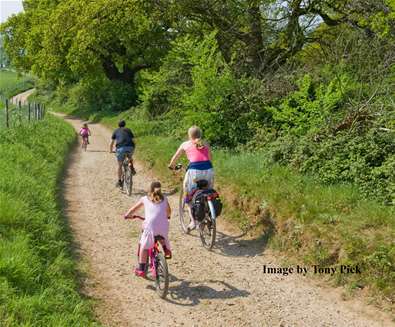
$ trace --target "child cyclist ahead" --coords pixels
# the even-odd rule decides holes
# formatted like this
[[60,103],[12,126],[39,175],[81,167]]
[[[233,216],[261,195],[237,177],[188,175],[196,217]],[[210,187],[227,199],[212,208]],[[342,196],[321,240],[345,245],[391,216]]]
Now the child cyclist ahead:
[[147,260],[148,250],[154,246],[155,242],[155,236],[161,235],[164,239],[161,243],[167,260],[171,258],[171,254],[170,245],[168,237],[169,227],[169,222],[171,211],[167,198],[162,194],[160,182],[153,182],[151,185],[147,196],[142,197],[135,205],[128,210],[124,217],[126,218],[130,217],[141,208],[144,207],[145,217],[143,224],[143,231],[139,243],[139,265],[135,270],[135,274],[141,277],[145,276],[145,267]]
[[[185,202],[189,197],[190,193],[197,188],[196,180],[208,180],[208,188],[213,188],[214,174],[212,163],[212,157],[210,148],[207,143],[202,141],[202,132],[200,128],[196,126],[189,127],[188,134],[189,140],[181,144],[169,163],[169,168],[174,169],[176,162],[181,155],[185,153],[189,161],[186,174],[184,180],[184,194],[186,195]],[[192,218],[187,230],[190,231],[195,228],[197,224],[195,220]],[[189,204],[187,210],[192,211]],[[190,215],[192,217],[191,211]]]
[[79,132],[79,133],[84,141],[84,139],[85,139],[87,143],[88,145],[89,143],[89,136],[91,136],[91,132],[89,128],[88,129],[88,124],[86,123],[84,123]]

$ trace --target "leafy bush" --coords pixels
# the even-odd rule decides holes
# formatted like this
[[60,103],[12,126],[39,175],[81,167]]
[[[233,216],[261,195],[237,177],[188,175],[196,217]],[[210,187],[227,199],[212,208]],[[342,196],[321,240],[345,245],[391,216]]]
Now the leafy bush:
[[322,130],[323,126],[331,126],[337,117],[352,90],[356,89],[356,85],[346,74],[335,78],[327,84],[320,83],[316,86],[310,75],[306,75],[302,78],[296,81],[298,89],[286,98],[281,100],[280,106],[269,108],[273,115],[273,120],[275,124],[279,124],[282,131],[294,135],[302,136],[308,133],[314,134]]

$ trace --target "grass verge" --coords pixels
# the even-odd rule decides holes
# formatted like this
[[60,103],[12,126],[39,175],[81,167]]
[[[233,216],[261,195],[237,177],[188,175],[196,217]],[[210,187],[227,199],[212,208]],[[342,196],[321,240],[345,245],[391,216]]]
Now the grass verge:
[[89,302],[81,297],[78,291],[79,287],[76,276],[76,269],[71,250],[71,238],[60,207],[58,183],[64,166],[64,159],[75,139],[75,133],[71,127],[59,119],[49,117],[42,121],[30,124],[20,128],[0,130],[0,326],[96,326]]

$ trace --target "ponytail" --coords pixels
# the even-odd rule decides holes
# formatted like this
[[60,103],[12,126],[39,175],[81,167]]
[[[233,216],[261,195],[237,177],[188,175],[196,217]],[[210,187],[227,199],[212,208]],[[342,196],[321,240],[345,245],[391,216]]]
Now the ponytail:
[[201,149],[202,149],[205,145],[202,139],[198,138],[193,141],[196,147],[196,148]]
[[150,187],[150,191],[148,196],[151,202],[152,201],[154,203],[159,203],[163,201],[164,199],[164,197],[161,190],[161,186],[160,182],[152,182]]
[[204,147],[205,145],[202,139],[202,133],[201,129],[197,126],[193,126],[189,128],[188,133],[189,136],[192,141],[198,149],[200,149]]

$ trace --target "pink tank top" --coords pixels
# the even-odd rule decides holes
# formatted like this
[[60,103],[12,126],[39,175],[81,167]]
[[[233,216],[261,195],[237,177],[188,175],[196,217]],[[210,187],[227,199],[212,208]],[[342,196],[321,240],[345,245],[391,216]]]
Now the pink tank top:
[[187,141],[183,143],[182,143],[181,147],[185,152],[188,159],[191,162],[209,161],[209,150],[207,146],[205,146],[202,148],[197,148],[195,144],[191,141]]

